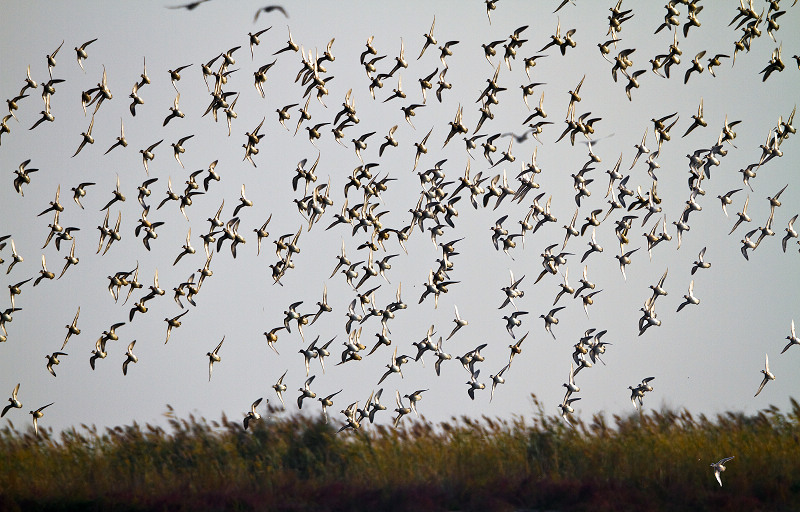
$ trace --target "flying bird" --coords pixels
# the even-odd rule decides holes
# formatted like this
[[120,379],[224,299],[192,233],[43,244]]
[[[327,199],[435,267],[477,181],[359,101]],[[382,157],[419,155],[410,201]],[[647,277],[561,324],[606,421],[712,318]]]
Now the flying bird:
[[12,408],[22,408],[22,403],[18,399],[18,394],[20,386],[19,382],[12,391],[12,395],[8,400],[9,404],[4,407],[1,415],[0,413],[0,418],[5,416],[8,411]]
[[261,13],[269,13],[275,11],[279,12],[284,15],[288,20],[289,16],[284,7],[280,5],[269,5],[258,9],[255,14],[253,22],[255,23],[258,19]]
[[253,402],[250,409],[246,414],[243,420],[243,426],[246,431],[248,429],[251,422],[261,419],[261,416],[256,410],[264,398],[262,397]]
[[721,487],[722,487],[721,474],[723,472],[726,470],[725,463],[735,458],[732,456],[728,457],[722,459],[715,463],[710,464],[710,467],[713,468],[715,477]]
[[31,414],[33,419],[33,425],[35,434],[38,438],[38,419],[42,418],[44,414],[43,411],[46,408],[54,404],[55,402],[48,404],[39,408],[34,411],[30,411],[29,414]]
[[192,11],[204,3],[211,0],[198,0],[184,4],[172,6],[167,6],[168,9],[184,9],[188,11]]
[[766,384],[770,381],[776,378],[774,374],[770,372],[768,360],[768,356],[769,355],[765,354],[765,369],[761,371],[763,378],[757,391],[754,397],[758,396],[763,389]]
[[221,358],[218,353],[225,339],[225,335],[213,351],[206,353],[209,358],[209,381],[210,383],[213,367],[214,362],[220,362]]

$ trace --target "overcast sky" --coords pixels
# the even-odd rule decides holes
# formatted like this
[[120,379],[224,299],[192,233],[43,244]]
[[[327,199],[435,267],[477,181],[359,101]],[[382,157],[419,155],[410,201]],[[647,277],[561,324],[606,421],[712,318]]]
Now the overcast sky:
[[[646,70],[628,101],[622,75],[616,83],[596,44],[606,41],[610,2],[579,2],[552,14],[560,2],[498,2],[489,22],[483,2],[413,2],[400,9],[385,9],[380,3],[314,2],[287,6],[289,19],[275,11],[252,18],[261,3],[209,1],[190,11],[159,2],[11,3],[2,8],[5,27],[0,38],[0,95],[12,99],[24,84],[27,66],[39,86],[22,99],[0,147],[5,186],[0,187],[1,235],[10,235],[24,260],[0,278],[4,287],[38,275],[44,253],[48,269],[59,275],[71,243],[44,246],[53,212],[37,217],[61,186],[60,226],[74,226],[78,264],[58,280],[23,284],[6,342],[0,344],[0,392],[9,394],[19,381],[23,409],[10,411],[3,421],[28,429],[30,410],[54,401],[39,424],[58,430],[83,423],[101,426],[162,421],[168,403],[181,415],[240,418],[257,397],[279,404],[271,385],[285,372],[287,413],[297,413],[296,398],[306,376],[301,350],[318,335],[322,344],[335,336],[323,374],[317,359],[310,363],[318,398],[342,389],[330,411],[339,424],[343,407],[384,387],[382,402],[393,410],[394,396],[428,388],[417,410],[433,422],[456,416],[531,417],[533,392],[551,414],[558,413],[575,344],[586,329],[607,330],[604,363],[579,372],[576,414],[587,420],[595,413],[633,413],[628,387],[655,376],[644,408],[681,407],[706,415],[733,409],[752,413],[773,404],[784,409],[800,384],[797,346],[781,355],[793,318],[800,322],[799,253],[794,239],[784,254],[780,242],[790,218],[800,212],[796,135],[782,143],[783,154],[761,167],[747,189],[738,170],[758,161],[769,132],[791,113],[798,99],[799,10],[788,8],[772,41],[764,25],[750,52],[741,52],[715,69],[683,79],[695,53],[731,55],[742,32],[728,26],[739,5],[737,1],[707,2],[685,38],[686,6],[680,7],[680,60],[667,80],[653,74],[649,60],[668,51],[673,32],[653,33],[664,20],[665,9],[625,2],[633,11],[611,56],[631,47],[632,70]],[[448,294],[417,304],[441,250],[417,225],[404,253],[394,236],[374,258],[398,253],[385,277],[369,278],[360,291],[376,286],[376,308],[392,303],[399,283],[407,306],[389,322],[391,344],[360,360],[336,366],[344,346],[347,305],[356,295],[340,272],[330,278],[343,239],[351,262],[367,260],[368,233],[340,225],[325,231],[341,208],[348,176],[361,163],[350,141],[374,130],[362,157],[378,164],[373,173],[394,178],[377,207],[383,227],[406,227],[422,191],[418,174],[443,159],[450,194],[469,160],[461,134],[441,149],[459,105],[471,136],[480,116],[478,98],[501,61],[503,49],[487,64],[481,44],[502,39],[527,24],[516,59],[500,67],[498,103],[478,134],[523,133],[528,115],[519,86],[540,81],[529,101],[534,108],[543,90],[548,125],[539,138],[512,144],[514,160],[490,169],[479,145],[470,171],[490,178],[505,171],[512,190],[520,184],[514,179],[538,147],[539,187],[522,200],[474,210],[465,191],[456,205],[459,214],[437,242],[459,239]],[[545,246],[561,243],[576,207],[572,177],[588,160],[584,136],[555,142],[563,130],[570,95],[585,74],[575,111],[597,117],[592,149],[601,160],[587,175],[591,195],[580,202],[578,228],[593,209],[607,210],[607,173],[621,155],[629,189],[650,190],[645,154],[629,171],[644,132],[649,149],[657,148],[651,120],[676,112],[679,118],[656,160],[661,211],[642,226],[645,210],[637,211],[626,251],[639,248],[622,278],[613,223],[624,215],[618,209],[596,229],[603,252],[587,257],[588,277],[601,290],[586,317],[580,298],[562,297],[553,339],[539,316],[550,311],[562,278],[549,274],[536,284]],[[246,240],[233,259],[227,242],[214,260],[194,306],[175,304],[172,290],[205,264],[201,238],[223,200],[222,221],[232,219],[242,184],[254,206],[240,210],[240,232]],[[304,102],[300,52],[273,53],[286,46],[289,28],[295,43],[320,54],[334,37],[325,108],[311,92],[310,119],[294,134],[299,107],[290,108],[289,132],[278,123],[276,108]],[[727,114],[738,136],[706,181],[679,251],[675,227],[688,198],[689,154],[715,144]],[[238,45],[225,91],[240,92],[230,138],[222,111],[219,123],[203,113],[211,98],[202,77],[201,64]],[[442,346],[453,357],[436,377],[432,352],[377,385],[394,350],[412,355],[431,324],[445,339],[453,328],[454,304],[468,324]],[[298,161],[319,156],[315,186],[329,181],[332,204],[311,230],[293,201],[304,196],[290,184]],[[506,214],[505,228],[516,234],[537,193],[544,193],[558,222],[546,224],[507,255],[493,248],[490,226]],[[522,280],[518,309],[527,312],[514,335],[529,335],[490,403],[491,378],[508,362],[510,338],[503,319],[514,307],[500,309],[510,272]],[[409,126],[399,107],[423,102],[418,79],[444,68],[433,45],[417,60],[434,15],[437,46],[454,40],[441,104],[431,90]],[[215,161],[221,178],[187,208],[188,223],[173,201],[156,211],[170,180],[179,195],[190,173]],[[136,189],[147,178],[139,151],[162,139],[148,170],[152,179],[149,220],[163,222],[149,252],[133,233],[141,212]],[[262,333],[283,324],[284,312],[295,301],[301,314],[316,312],[325,285],[332,310],[304,329],[305,344],[296,330],[279,332],[278,354],[269,349]],[[304,127],[333,120],[350,88],[360,123],[346,129],[342,148],[325,125],[315,148]],[[358,60],[370,35],[379,56],[378,72],[389,73],[403,43],[408,63],[370,97],[369,80]],[[104,68],[113,98],[102,103],[93,120],[94,142],[71,159],[91,121],[81,108],[80,93],[100,83]],[[111,224],[122,213],[121,236],[104,256],[95,253],[105,204],[111,199],[118,175],[126,200],[110,207]],[[275,286],[269,266],[277,261],[274,240],[303,226],[293,268]],[[745,233],[767,222],[770,198],[787,183],[769,237],[745,260],[739,250]],[[641,308],[666,268],[665,296],[655,306],[662,325],[637,336]],[[44,110],[41,91],[48,78],[47,56],[63,42],[52,77],[62,79],[50,101],[55,121],[29,130]],[[469,375],[455,358],[485,343],[479,380],[488,386],[471,401],[467,394]],[[114,303],[106,276],[136,268],[144,288]],[[591,230],[567,243],[569,284],[578,287]],[[116,322],[126,322],[93,372],[88,360],[100,334]],[[130,307],[147,292],[157,268],[165,296],[148,301],[149,311],[128,322]],[[45,356],[59,350],[78,306],[80,335],[71,337],[54,377],[47,372]],[[657,246],[649,259],[643,235],[665,214],[672,239]],[[162,126],[176,95],[167,70],[190,64],[177,84],[183,117]],[[576,48],[541,50],[561,22],[561,34],[575,27]],[[138,90],[144,102],[131,117],[129,96],[145,60],[152,83]],[[247,135],[264,119],[255,167],[243,158]],[[786,68],[762,82],[760,73],[780,43]],[[17,194],[13,171],[26,159],[38,170]],[[381,323],[373,317],[362,324],[361,341],[371,350]],[[255,89],[253,72],[277,58],[264,83],[265,99]],[[683,137],[702,99],[707,126]],[[775,379],[755,398],[767,352]],[[122,374],[126,346],[135,339],[138,362]],[[692,280],[700,303],[676,312]],[[728,235],[748,195],[751,220]],[[174,160],[170,144],[189,134],[182,164]],[[73,48],[95,38],[81,71]],[[195,250],[173,266],[190,227]],[[255,232],[270,216],[269,233],[258,256]],[[165,320],[188,310],[167,344]],[[129,146],[103,154],[118,137],[121,117]],[[691,275],[692,264],[704,246],[710,267]],[[207,355],[225,337],[210,383]],[[432,129],[427,148],[414,172],[415,146]],[[270,27],[250,57],[247,34]],[[69,189],[91,181],[80,210]],[[725,217],[717,196],[739,187]],[[377,152],[392,125],[399,145]],[[386,102],[401,75],[406,98]],[[523,58],[544,54],[526,77]],[[12,260],[9,240],[0,254],[5,270]],[[319,415],[317,400],[305,402],[302,413]],[[349,190],[349,205],[363,201],[363,191]],[[494,162],[511,138],[499,137]],[[390,424],[389,410],[376,418]]]

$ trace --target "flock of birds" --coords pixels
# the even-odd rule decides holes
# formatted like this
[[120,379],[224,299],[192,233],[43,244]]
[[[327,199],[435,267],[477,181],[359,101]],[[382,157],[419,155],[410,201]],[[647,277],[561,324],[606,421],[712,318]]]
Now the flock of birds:
[[[488,380],[481,379],[482,351],[498,340],[484,342],[458,356],[449,354],[443,345],[470,325],[455,306],[452,331],[444,338],[432,324],[421,339],[408,346],[391,339],[391,321],[407,309],[399,282],[392,301],[379,304],[376,293],[384,281],[389,284],[392,259],[408,253],[406,241],[428,234],[439,252],[438,266],[430,269],[417,302],[438,308],[440,298],[458,285],[456,260],[462,238],[449,239],[448,232],[456,226],[459,200],[490,213],[536,194],[525,217],[517,220],[504,213],[489,225],[492,245],[510,257],[545,225],[558,223],[548,193],[538,191],[537,145],[529,162],[517,162],[513,146],[544,138],[559,120],[546,112],[541,82],[519,84],[526,109],[523,134],[495,131],[493,109],[514,85],[503,80],[523,47],[533,55],[522,62],[530,80],[539,58],[567,56],[577,45],[575,29],[562,30],[561,21],[538,52],[526,25],[502,39],[479,45],[493,69],[475,102],[480,104],[476,126],[468,128],[461,103],[445,129],[438,122],[410,147],[394,138],[402,121],[415,129],[412,119],[434,99],[442,103],[455,87],[447,81],[448,59],[468,42],[437,40],[435,16],[415,60],[439,50],[436,70],[418,78],[419,102],[413,101],[400,76],[411,66],[403,39],[396,55],[381,53],[370,36],[361,55],[334,55],[334,38],[321,54],[294,41],[290,30],[285,46],[271,48],[272,62],[253,66],[253,90],[245,91],[240,68],[232,68],[248,50],[254,63],[264,51],[260,39],[272,26],[247,34],[247,40],[206,60],[148,73],[146,60],[130,91],[130,118],[121,119],[119,137],[97,137],[103,147],[95,147],[94,122],[109,101],[123,101],[111,91],[105,68],[92,70],[101,78],[81,94],[82,109],[89,119],[72,158],[91,152],[131,152],[124,130],[146,103],[149,84],[169,80],[176,96],[161,124],[186,123],[184,117],[225,119],[229,138],[237,132],[237,103],[241,96],[267,97],[266,82],[283,78],[268,73],[279,59],[296,60],[297,102],[277,107],[274,121],[263,119],[243,135],[243,161],[256,168],[261,162],[266,121],[300,136],[302,127],[314,149],[327,132],[344,148],[349,138],[359,163],[349,176],[317,180],[321,156],[300,159],[290,183],[299,196],[292,200],[304,222],[297,231],[271,238],[268,229],[272,216],[242,228],[243,213],[254,205],[243,184],[229,217],[224,217],[226,197],[203,230],[191,224],[176,258],[165,257],[174,267],[186,258],[201,267],[171,289],[175,303],[184,311],[165,318],[166,345],[194,306],[205,281],[213,278],[212,260],[228,244],[233,260],[246,242],[255,243],[259,257],[263,241],[273,242],[276,257],[269,266],[272,282],[280,286],[295,267],[294,256],[313,243],[314,232],[336,229],[344,235],[335,255],[320,250],[316,261],[336,256],[330,280],[340,274],[352,290],[343,325],[346,336],[340,355],[332,356],[331,344],[338,338],[307,340],[303,331],[332,311],[325,284],[315,309],[303,298],[286,307],[282,324],[263,332],[268,346],[278,355],[278,334],[297,332],[306,378],[295,401],[299,410],[307,400],[318,400],[326,420],[339,391],[315,393],[310,363],[316,358],[324,374],[326,357],[350,368],[366,357],[386,357],[386,370],[376,385],[403,377],[403,367],[433,356],[435,373],[458,360],[466,373],[466,392],[473,401],[487,386],[490,402],[530,333],[518,336],[528,312],[520,309],[526,288],[552,275],[561,281],[551,309],[538,316],[554,340],[562,299],[580,300],[586,315],[603,290],[590,280],[587,261],[604,252],[596,237],[597,229],[613,229],[619,244],[618,265],[623,280],[638,251],[646,249],[651,258],[657,245],[672,242],[678,249],[706,193],[703,186],[733,146],[739,120],[726,119],[712,136],[714,142],[688,154],[688,193],[682,213],[670,224],[658,193],[658,157],[667,150],[677,124],[684,138],[709,126],[703,116],[703,98],[688,124],[679,112],[653,118],[631,158],[621,155],[607,172],[608,186],[598,190],[589,174],[601,163],[594,134],[602,119],[582,109],[580,93],[586,77],[565,93],[569,97],[560,135],[549,144],[584,143],[589,152],[584,166],[571,174],[576,202],[571,221],[563,225],[564,238],[544,247],[537,279],[513,276],[497,292],[510,342],[508,354]],[[731,22],[740,36],[729,54],[698,52],[687,66],[681,64],[679,41],[699,29],[702,7],[698,1],[669,1],[662,27],[675,35],[667,51],[648,60],[652,68],[634,69],[634,48],[626,48],[621,29],[636,14],[619,0],[609,9],[608,40],[597,45],[614,78],[623,80],[625,96],[632,102],[642,76],[649,71],[668,81],[672,66],[683,66],[683,83],[749,51],[765,31],[774,42],[784,10],[778,1],[767,2],[762,12],[742,0]],[[156,241],[163,220],[149,220],[165,207],[177,208],[188,222],[192,204],[210,194],[222,177],[215,159],[205,168],[189,173],[182,188],[161,173],[151,177],[154,159],[171,155],[180,166],[194,135],[189,133],[166,148],[165,139],[137,142],[145,178],[135,191],[141,211],[135,227],[123,223],[121,205],[134,190],[123,186],[118,173],[111,196],[99,214],[97,254],[107,255],[123,237],[139,237],[146,252],[169,243]],[[0,313],[1,342],[15,343],[12,320],[24,312],[28,290],[66,276],[80,261],[76,247],[91,247],[87,226],[61,225],[92,191],[96,182],[84,181],[70,188],[75,207],[62,203],[61,184],[53,182],[55,197],[38,215],[52,218],[42,251],[52,242],[65,261],[60,273],[48,269],[44,252],[38,276],[11,274],[23,258],[11,234],[0,235],[0,262],[8,266],[10,305]],[[368,91],[372,100],[402,104],[403,119],[391,120],[376,157],[394,165],[410,169],[419,177],[422,193],[408,201],[409,223],[389,225],[381,217],[389,213],[383,196],[397,179],[369,157],[376,132],[354,133],[359,122],[353,90]],[[55,120],[51,107],[66,64],[55,65],[64,41],[45,57],[48,73],[35,74],[29,65],[20,92],[7,100],[8,112],[0,125],[0,152],[14,141],[16,130],[42,130]],[[140,265],[108,275],[107,290],[115,303],[134,301],[126,316],[98,335],[88,359],[92,370],[112,353],[120,337],[116,331],[146,314],[170,293],[160,286],[158,270],[153,270],[152,285],[140,282]],[[725,216],[735,201],[742,205],[730,233],[753,221],[747,211],[755,174],[783,155],[782,145],[796,134],[791,105],[761,144],[761,156],[740,170],[744,186],[717,196]],[[610,343],[602,339],[608,330],[591,328],[575,343],[560,414],[569,425],[579,390],[577,374],[601,361]],[[365,70],[366,80],[354,79],[338,113],[312,112],[312,101],[325,108],[336,59],[356,59]],[[359,429],[389,407],[381,402],[383,387],[342,409],[342,430]],[[775,214],[786,186],[769,197],[769,216],[742,237],[741,255],[745,258],[776,235]],[[463,143],[467,152],[463,176],[448,179],[443,158],[424,171],[438,144]],[[669,271],[665,271],[640,309],[639,336],[662,324],[657,309]],[[417,410],[427,388],[403,394],[396,388],[393,426]],[[38,183],[35,153],[15,169],[13,187],[20,196]],[[181,88],[205,86],[210,97],[205,113],[181,111]],[[71,337],[81,335],[78,304],[60,349],[46,355],[46,370],[54,377]],[[632,406],[640,409],[655,377],[649,376],[629,387]],[[785,70],[779,45],[762,71],[764,81]],[[33,96],[41,91],[41,115],[29,128],[21,125],[16,114],[36,111]],[[798,238],[795,214],[786,224],[780,246],[785,253]],[[78,67],[85,69],[98,38],[74,47]],[[583,213],[581,204],[594,192],[604,193],[609,207]],[[225,336],[208,354],[208,380],[224,353]],[[123,376],[138,362],[133,339],[121,359]],[[580,287],[570,284],[567,260],[581,258]],[[700,303],[691,280],[677,312]],[[629,180],[637,163],[645,165],[650,183],[635,185]],[[260,419],[261,396],[244,415],[243,428]],[[634,225],[641,217],[646,245],[632,248]],[[22,407],[17,383],[1,416]],[[283,408],[288,369],[272,387]],[[702,249],[692,267],[691,276],[711,268]],[[767,358],[757,395],[775,378]],[[334,214],[333,186],[345,188],[341,208]],[[50,403],[30,412],[37,436],[39,422]],[[263,15],[286,12],[278,5],[257,10],[254,23]],[[588,250],[582,251],[566,252],[570,240],[588,242]],[[711,465],[720,484],[728,457]],[[799,344],[793,321],[784,352]],[[374,325],[375,344],[369,347],[361,332]],[[152,186],[167,184],[155,209]],[[486,0],[487,21],[502,2]],[[349,257],[344,234],[359,244]],[[193,11],[207,0],[175,7]],[[388,95],[381,90],[390,80],[398,85]],[[567,0],[556,8],[568,19]],[[108,255],[126,262],[130,254]]]

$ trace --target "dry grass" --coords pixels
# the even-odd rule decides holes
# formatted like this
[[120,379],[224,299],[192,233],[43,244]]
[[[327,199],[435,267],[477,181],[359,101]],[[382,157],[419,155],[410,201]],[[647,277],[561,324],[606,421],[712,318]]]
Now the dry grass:
[[[101,432],[85,425],[62,432],[57,438],[47,429],[39,439],[8,426],[0,431],[0,510],[54,509],[63,510],[538,510],[699,510],[723,507],[727,510],[792,510],[800,497],[800,405],[793,400],[790,413],[771,408],[751,417],[731,412],[712,419],[671,410],[611,418],[597,416],[570,429],[558,418],[541,413],[530,419],[503,420],[459,418],[435,425],[423,420],[407,421],[398,430],[381,426],[337,434],[335,426],[301,416],[283,417],[275,415],[245,433],[239,422],[176,418],[168,411],[169,431],[151,425],[119,427]],[[735,456],[724,476],[725,488],[718,487],[708,464],[730,454]]]

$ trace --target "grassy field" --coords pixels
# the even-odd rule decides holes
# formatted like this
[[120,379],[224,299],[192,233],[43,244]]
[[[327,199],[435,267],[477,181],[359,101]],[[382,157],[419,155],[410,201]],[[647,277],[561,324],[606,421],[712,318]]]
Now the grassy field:
[[[84,425],[56,435],[44,428],[38,440],[27,426],[23,434],[10,425],[0,431],[0,510],[274,510],[278,511],[323,510],[555,510],[560,511],[661,510],[797,510],[800,505],[800,407],[793,399],[791,412],[767,409],[754,416],[731,412],[713,418],[695,417],[685,411],[654,411],[609,419],[599,415],[570,429],[557,417],[546,416],[533,396],[540,413],[532,418],[517,418],[513,421],[459,418],[440,424],[405,418],[398,429],[375,425],[336,434],[340,424],[299,416],[286,417],[275,411],[245,432],[238,420],[223,417],[220,422],[196,418],[178,419],[168,410],[169,429],[138,424],[101,431]],[[731,454],[721,489],[708,464]]]

